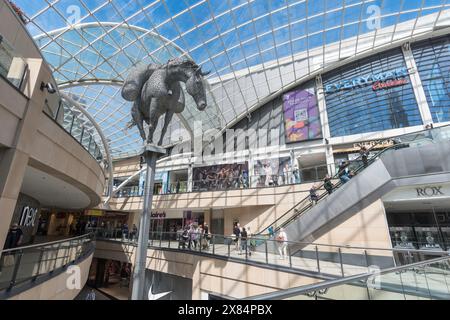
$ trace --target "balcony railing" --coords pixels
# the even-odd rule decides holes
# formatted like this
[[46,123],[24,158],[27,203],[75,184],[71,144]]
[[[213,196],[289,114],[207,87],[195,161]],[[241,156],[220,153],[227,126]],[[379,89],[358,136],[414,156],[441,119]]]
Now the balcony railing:
[[90,153],[93,158],[103,166],[104,158],[103,154],[100,148],[96,142],[92,133],[90,129],[88,129],[84,122],[82,122],[78,116],[73,112],[70,106],[66,101],[61,99],[56,107],[56,112],[50,111],[54,108],[49,108],[44,112],[56,122],[68,133],[80,144],[82,145],[84,149]]
[[79,260],[93,252],[94,246],[94,242],[93,234],[87,234],[79,237],[52,242],[27,246],[11,249],[1,251],[0,266],[0,293],[4,292],[9,293],[14,289],[18,289],[25,287],[29,287],[30,284],[36,283],[39,279],[50,276],[54,276],[58,270],[64,270],[70,265],[74,265]]

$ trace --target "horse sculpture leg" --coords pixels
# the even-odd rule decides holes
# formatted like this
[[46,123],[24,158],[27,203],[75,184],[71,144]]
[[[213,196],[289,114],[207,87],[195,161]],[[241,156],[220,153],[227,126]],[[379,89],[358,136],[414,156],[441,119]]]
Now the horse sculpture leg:
[[133,105],[131,113],[132,113],[132,117],[133,121],[136,125],[143,140],[147,139],[146,138],[143,122],[144,121],[143,116],[140,111],[138,107],[138,103],[136,101]]
[[174,114],[174,112],[169,109],[166,112],[164,121],[164,125],[162,129],[161,134],[160,141],[159,139],[158,145],[161,146],[163,142],[163,139],[170,123]]

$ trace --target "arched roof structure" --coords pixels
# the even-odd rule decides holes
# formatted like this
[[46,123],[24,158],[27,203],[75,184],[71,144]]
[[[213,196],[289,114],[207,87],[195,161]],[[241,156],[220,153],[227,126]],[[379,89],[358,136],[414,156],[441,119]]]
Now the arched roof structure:
[[137,63],[162,62],[176,56],[187,56],[212,73],[207,77],[209,106],[206,112],[199,113],[191,99],[181,117],[173,122],[165,140],[166,144],[175,143],[192,132],[194,121],[201,120],[205,129],[225,129],[278,94],[326,69],[345,62],[360,55],[413,39],[450,26],[450,4],[445,0],[142,0],[13,0],[25,13],[29,31],[54,71],[54,76],[61,89],[84,106],[101,126],[110,143],[114,158],[133,155],[140,150],[142,143],[136,130],[126,130],[131,105],[120,97],[119,88],[130,66]]

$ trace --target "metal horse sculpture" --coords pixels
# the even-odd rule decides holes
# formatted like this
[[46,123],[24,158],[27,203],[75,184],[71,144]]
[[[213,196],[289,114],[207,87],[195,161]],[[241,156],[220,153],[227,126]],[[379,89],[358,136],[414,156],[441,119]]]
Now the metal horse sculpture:
[[[181,113],[185,107],[185,97],[180,82],[186,83],[186,90],[195,100],[198,110],[202,111],[207,107],[206,92],[203,81],[203,77],[210,73],[204,73],[199,66],[192,61],[176,58],[163,65],[154,64],[137,66],[131,70],[122,88],[122,96],[125,100],[134,102],[131,112],[132,116],[132,120],[129,127],[136,125],[143,140],[147,139],[147,143],[153,143],[153,136],[160,117],[165,114],[164,124],[158,144],[162,145],[163,139],[172,118],[175,113]],[[148,124],[149,130],[147,138],[144,129],[144,121]]]

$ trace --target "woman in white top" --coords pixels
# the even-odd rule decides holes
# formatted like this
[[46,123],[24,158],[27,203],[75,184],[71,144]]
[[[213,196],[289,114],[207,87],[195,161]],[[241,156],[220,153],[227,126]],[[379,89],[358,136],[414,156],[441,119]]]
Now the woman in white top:
[[280,259],[285,259],[287,255],[286,250],[287,252],[288,240],[287,235],[284,229],[285,228],[280,228],[280,230],[276,239],[278,244],[278,250],[280,255]]

